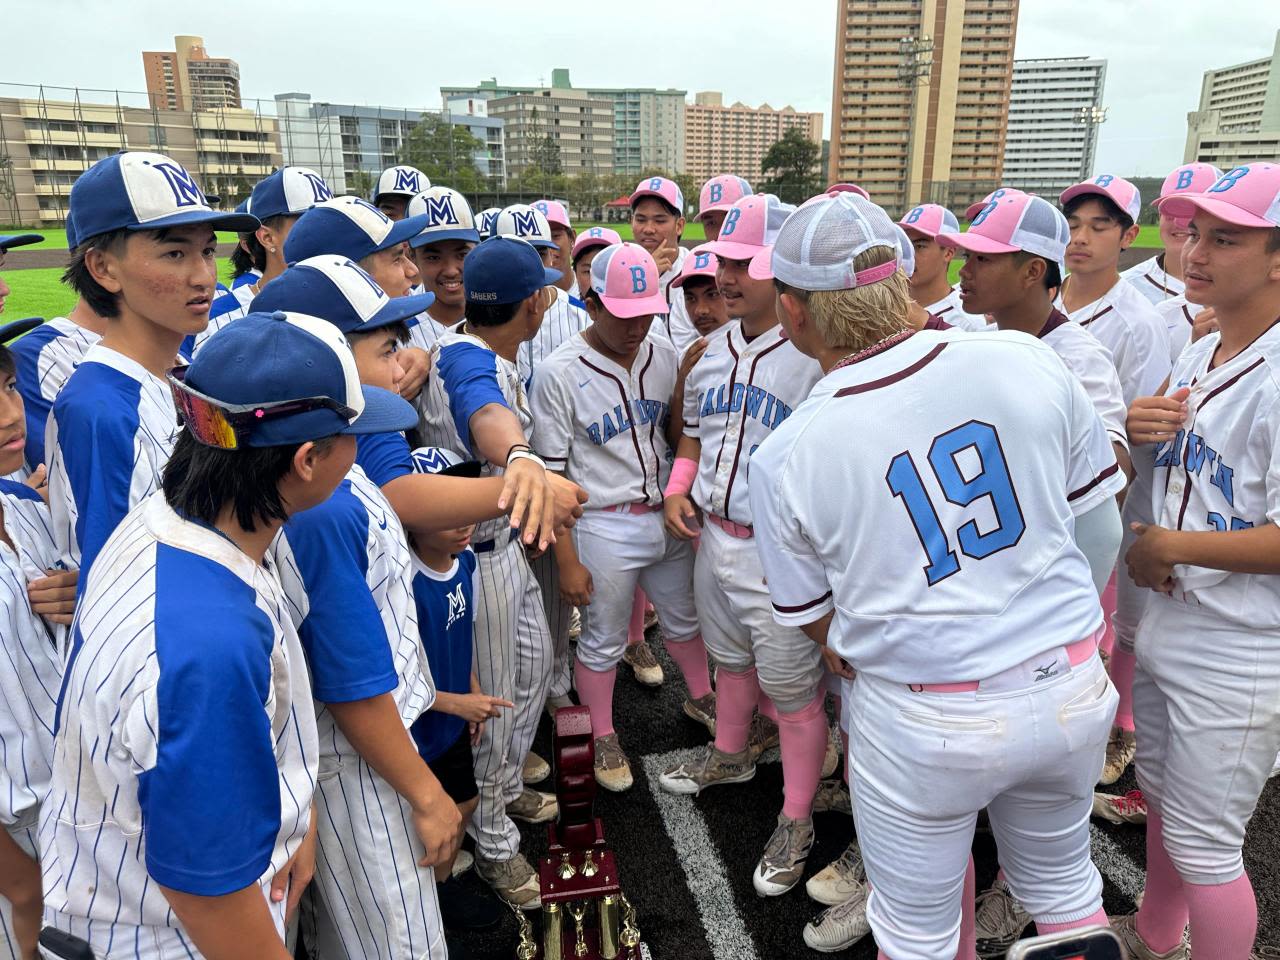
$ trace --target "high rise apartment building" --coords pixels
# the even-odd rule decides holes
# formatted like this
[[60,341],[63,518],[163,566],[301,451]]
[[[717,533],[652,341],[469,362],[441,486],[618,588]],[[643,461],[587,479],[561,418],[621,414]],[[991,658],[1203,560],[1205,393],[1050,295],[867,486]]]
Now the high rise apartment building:
[[1244,163],[1262,160],[1273,161],[1280,156],[1280,31],[1276,32],[1274,51],[1268,57],[1205,72],[1198,109],[1188,114],[1188,131],[1183,162],[1208,162],[1225,169]]
[[701,182],[726,171],[742,176],[753,182],[760,178],[762,161],[771,146],[783,137],[789,129],[798,129],[808,139],[820,146],[823,138],[822,113],[799,112],[789,105],[777,110],[767,104],[757,107],[749,107],[739,102],[726,107],[720,92],[698,92],[694,104],[686,106],[684,172]]
[[195,36],[176,36],[174,51],[142,53],[147,91],[154,108],[172,110],[204,110],[241,107],[239,67],[235,60],[209,57],[203,39]]
[[1085,58],[1018,59],[1014,63],[1002,182],[1006,185],[1042,195],[1055,195],[1067,187],[1088,178],[1093,173],[1107,64],[1105,60]]
[[537,165],[546,143],[553,143],[558,150],[561,171],[570,176],[584,173],[605,174],[613,171],[614,143],[614,110],[611,102],[589,96],[585,91],[568,88],[547,88],[528,93],[522,93],[490,99],[487,106],[489,116],[502,121],[505,158],[509,177],[526,168]]

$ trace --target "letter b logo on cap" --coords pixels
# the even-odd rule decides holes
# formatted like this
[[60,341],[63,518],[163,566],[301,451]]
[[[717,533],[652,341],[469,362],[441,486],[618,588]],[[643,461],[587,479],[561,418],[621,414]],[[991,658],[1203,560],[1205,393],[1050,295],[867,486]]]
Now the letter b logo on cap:
[[653,191],[660,191],[662,187],[662,178],[658,177],[654,177],[649,182],[649,189]]
[[731,234],[735,231],[737,223],[741,215],[741,209],[736,207],[729,211],[722,226],[720,233],[721,238]]
[[980,225],[998,206],[998,201],[993,199],[980,211],[971,223],[971,227],[975,227]]
[[911,211],[906,218],[905,222],[914,224],[920,219],[923,213],[923,206],[918,206]]
[[1179,190],[1184,190],[1192,185],[1194,174],[1192,170],[1183,170],[1179,172],[1176,182],[1175,188]]
[[701,270],[706,269],[709,263],[710,254],[705,252],[700,252],[695,254],[694,261],[694,270]]
[[1110,186],[1114,178],[1113,176],[1104,174],[1097,177],[1094,182],[1097,185],[1104,187]]
[[647,281],[645,269],[643,265],[637,265],[629,268],[632,281],[632,294],[641,294],[647,291]]
[[723,188],[721,184],[716,183],[711,185],[709,193],[709,201],[712,203],[719,203],[723,196]]
[[1249,173],[1249,168],[1245,166],[1238,166],[1229,171],[1220,178],[1211,186],[1207,192],[1224,192],[1230,189],[1241,179]]

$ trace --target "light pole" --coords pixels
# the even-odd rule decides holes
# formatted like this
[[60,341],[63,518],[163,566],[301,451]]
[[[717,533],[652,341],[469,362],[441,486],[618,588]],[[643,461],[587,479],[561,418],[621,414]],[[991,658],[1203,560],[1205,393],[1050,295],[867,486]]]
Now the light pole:
[[928,82],[933,62],[933,42],[930,36],[916,37],[907,36],[900,39],[899,44],[900,56],[898,74],[900,84],[908,88],[909,96],[908,126],[906,136],[906,169],[904,173],[901,205],[904,210],[916,199],[911,196],[911,183],[916,145],[915,138],[915,127],[918,102],[918,88]]
[[1096,127],[1107,119],[1107,108],[1092,104],[1080,106],[1074,117],[1074,122],[1085,127],[1084,144],[1081,160],[1081,168],[1079,172],[1079,180],[1083,181],[1092,175],[1096,144]]

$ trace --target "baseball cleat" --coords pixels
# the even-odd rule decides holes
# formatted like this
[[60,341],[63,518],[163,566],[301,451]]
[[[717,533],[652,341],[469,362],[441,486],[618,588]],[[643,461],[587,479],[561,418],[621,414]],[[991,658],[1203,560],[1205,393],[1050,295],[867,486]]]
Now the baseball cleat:
[[694,795],[711,786],[746,782],[754,777],[756,770],[754,760],[749,749],[733,755],[720,752],[712,745],[708,745],[701,757],[677,765],[659,776],[660,787],[671,793]]
[[855,838],[837,859],[817,873],[806,882],[806,891],[809,897],[819,903],[830,906],[836,906],[845,902],[856,894],[864,886],[865,872],[859,846]]
[[554,720],[557,710],[574,706],[576,705],[572,699],[567,693],[560,695],[549,695],[545,703],[545,708],[547,715]]
[[612,792],[622,792],[628,790],[633,784],[632,772],[626,756],[621,747],[616,732],[594,739],[594,774],[599,785]]
[[580,638],[582,626],[580,610],[576,607],[572,609],[568,631],[568,638],[575,642]]
[[846,900],[825,910],[804,928],[803,937],[805,944],[815,951],[829,953],[843,950],[851,946],[870,932],[870,925],[866,917],[866,905],[867,887],[859,883],[857,890]]
[[550,776],[551,770],[549,763],[531,751],[526,757],[522,766],[522,779],[525,784],[534,784],[542,782]]
[[653,687],[662,685],[664,678],[663,670],[647,641],[643,640],[635,644],[628,644],[621,660],[633,670],[636,680],[643,685]]
[[493,861],[477,856],[475,860],[475,868],[478,875],[487,882],[497,895],[510,904],[522,910],[535,910],[541,907],[539,880],[537,874],[524,856],[518,853],[513,859],[504,861]]
[[813,807],[813,812],[838,812],[848,815],[852,814],[851,796],[847,787],[841,780],[820,780],[815,796]]
[[780,742],[777,724],[772,720],[762,714],[756,713],[752,719],[748,736],[748,745],[753,761],[758,758],[766,751],[778,746]]
[[1119,938],[1129,960],[1191,960],[1191,951],[1184,932],[1183,941],[1168,952],[1160,953],[1150,948],[1141,937],[1136,928],[1136,914],[1110,918],[1111,929]]
[[647,632],[649,629],[658,624],[658,619],[655,608],[651,604],[646,606],[643,624],[643,629]]
[[1093,800],[1092,816],[1118,824],[1145,824],[1147,820],[1147,805],[1141,790],[1134,790],[1122,795],[1114,795],[1101,792],[1095,792]]
[[1120,778],[1133,760],[1136,753],[1136,741],[1134,732],[1114,726],[1106,750],[1106,759],[1102,775],[1098,782],[1104,786],[1113,784]]
[[825,779],[831,776],[838,767],[842,750],[842,740],[838,727],[828,727],[828,739],[824,755],[823,763],[820,774],[821,778]]
[[451,875],[455,877],[460,876],[472,868],[474,864],[474,857],[469,851],[460,849],[455,859],[451,869]]
[[715,734],[715,727],[716,693],[712,691],[698,698],[686,698],[683,705],[683,711],[686,716],[706,727],[713,738]]
[[529,823],[541,823],[554,819],[558,814],[558,803],[554,795],[526,787],[516,799],[507,804],[506,813],[513,819]]
[[1021,936],[1023,932],[1033,919],[1013,894],[1008,885],[1002,878],[998,878],[991,888],[979,894],[975,902],[975,929],[977,955],[985,960],[1005,957],[1007,951]]
[[759,896],[778,896],[787,892],[795,886],[803,874],[806,861],[814,839],[814,831],[811,819],[797,820],[780,814],[774,832],[769,840],[753,874],[753,885]]

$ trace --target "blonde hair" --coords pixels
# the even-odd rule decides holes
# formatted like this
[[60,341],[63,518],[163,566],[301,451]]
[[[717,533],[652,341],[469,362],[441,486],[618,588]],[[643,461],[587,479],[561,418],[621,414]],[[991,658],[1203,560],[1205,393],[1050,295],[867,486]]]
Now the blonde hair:
[[[902,330],[908,326],[910,299],[908,280],[900,268],[890,277],[882,281],[846,290],[826,291],[804,291],[787,289],[805,303],[816,330],[826,344],[834,348],[862,349]],[[896,257],[897,252],[878,245],[865,251],[855,258],[853,266],[856,272],[878,266]]]

